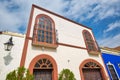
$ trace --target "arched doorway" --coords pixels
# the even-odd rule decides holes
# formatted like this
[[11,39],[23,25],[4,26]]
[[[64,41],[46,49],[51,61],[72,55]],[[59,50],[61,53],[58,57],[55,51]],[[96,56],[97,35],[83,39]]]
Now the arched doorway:
[[52,80],[52,76],[53,66],[52,64],[48,59],[44,58],[39,60],[38,59],[38,63],[37,61],[36,64],[35,63],[33,73],[34,77],[34,80]]
[[43,55],[36,56],[31,62],[29,66],[30,73],[34,75],[34,80],[57,80],[58,79],[57,72],[57,66],[55,60],[50,56],[45,54],[41,54]]
[[84,80],[107,80],[107,78],[104,71],[103,67],[96,61],[92,59],[88,59],[86,60],[80,65],[80,69],[81,79]]

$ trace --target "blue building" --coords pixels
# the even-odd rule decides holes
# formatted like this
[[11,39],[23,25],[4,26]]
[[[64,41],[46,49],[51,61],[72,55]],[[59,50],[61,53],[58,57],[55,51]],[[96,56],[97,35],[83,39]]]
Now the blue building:
[[120,80],[120,51],[117,51],[106,48],[102,48],[101,51],[102,49],[102,56],[107,70],[110,78],[110,80]]

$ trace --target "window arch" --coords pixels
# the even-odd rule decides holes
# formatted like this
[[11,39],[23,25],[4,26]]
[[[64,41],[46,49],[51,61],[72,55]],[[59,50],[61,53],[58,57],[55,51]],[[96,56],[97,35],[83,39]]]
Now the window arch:
[[29,68],[30,73],[34,75],[34,79],[36,80],[40,79],[45,80],[57,80],[58,78],[58,71],[56,62],[51,56],[44,54],[40,54],[42,55],[39,55],[34,58],[33,59],[30,63]]
[[108,71],[109,69],[111,79],[114,80],[119,80],[119,77],[116,70],[114,66],[111,62],[108,62],[107,65]]
[[41,59],[39,59],[34,66],[34,69],[39,69],[37,68],[42,69],[53,69],[53,66],[49,59],[43,58]]
[[41,14],[37,16],[35,20],[35,24],[33,34],[33,44],[36,45],[48,47],[55,47],[56,48],[57,47],[56,42],[56,37],[55,26],[54,22],[49,16],[42,14]]
[[80,70],[80,72],[81,80],[99,80],[97,79],[103,80],[107,80],[106,73],[105,75],[104,69],[98,62],[92,59],[88,59],[84,61],[83,61],[79,68]]
[[91,34],[89,34],[91,33],[86,30],[84,30],[83,33],[83,35],[87,49],[88,49],[88,52],[97,51],[98,51],[96,45],[95,46],[96,43],[93,39]]

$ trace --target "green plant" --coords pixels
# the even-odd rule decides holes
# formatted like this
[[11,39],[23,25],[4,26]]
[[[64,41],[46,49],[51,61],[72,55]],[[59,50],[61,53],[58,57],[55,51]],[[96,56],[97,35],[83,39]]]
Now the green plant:
[[64,69],[60,72],[59,76],[59,80],[76,80],[74,76],[73,72],[68,69]]
[[29,70],[24,68],[25,67],[20,67],[16,70],[13,70],[13,71],[7,74],[6,79],[7,80],[33,80],[33,78],[34,80],[33,75],[30,74]]

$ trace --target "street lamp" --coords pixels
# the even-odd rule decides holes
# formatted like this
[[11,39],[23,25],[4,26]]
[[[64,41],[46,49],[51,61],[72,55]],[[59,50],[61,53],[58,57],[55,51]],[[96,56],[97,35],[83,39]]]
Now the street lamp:
[[14,44],[13,45],[12,37],[10,37],[9,41],[5,43],[4,42],[4,47],[6,51],[11,51],[12,48]]

